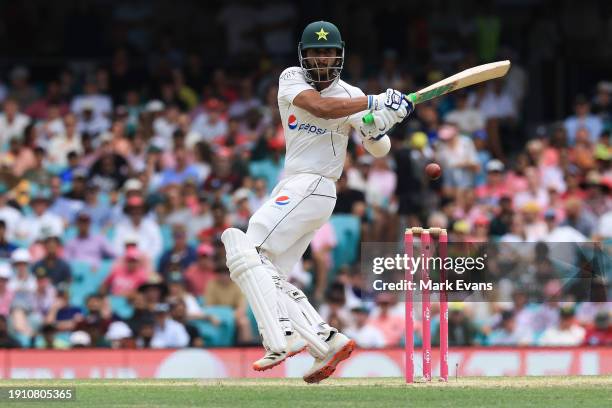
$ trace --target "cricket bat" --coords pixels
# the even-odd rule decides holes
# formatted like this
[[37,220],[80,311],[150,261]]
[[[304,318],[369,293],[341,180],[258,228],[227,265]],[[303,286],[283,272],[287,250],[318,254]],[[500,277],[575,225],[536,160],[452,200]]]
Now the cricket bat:
[[[459,89],[461,89],[475,84],[505,76],[509,69],[511,64],[509,60],[506,60],[485,64],[470,68],[451,76],[416,92],[405,95],[405,98],[414,104],[418,104]],[[363,122],[368,124],[373,122],[373,118],[372,113],[368,113],[362,118]]]

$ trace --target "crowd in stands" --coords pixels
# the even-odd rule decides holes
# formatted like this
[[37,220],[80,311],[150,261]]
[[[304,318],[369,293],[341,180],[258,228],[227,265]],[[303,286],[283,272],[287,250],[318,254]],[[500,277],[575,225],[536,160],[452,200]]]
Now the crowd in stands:
[[[64,348],[77,347],[204,347],[257,344],[259,338],[254,320],[242,294],[229,277],[220,235],[229,226],[246,229],[250,215],[268,199],[268,194],[282,175],[284,140],[277,103],[277,77],[283,66],[272,65],[247,76],[232,76],[221,68],[205,75],[196,56],[178,64],[169,52],[146,72],[133,70],[127,50],[118,48],[109,64],[83,70],[62,70],[54,79],[41,82],[31,76],[26,65],[12,67],[0,89],[0,347]],[[404,310],[400,299],[392,293],[371,293],[359,265],[360,242],[400,242],[404,226],[447,227],[452,241],[517,243],[598,241],[609,247],[612,237],[612,85],[602,80],[592,94],[576,95],[573,113],[562,121],[540,125],[529,134],[521,120],[526,82],[525,71],[517,64],[507,78],[423,104],[392,135],[392,153],[378,160],[364,152],[357,134],[351,135],[344,173],[337,183],[338,199],[332,220],[317,232],[303,260],[289,278],[308,293],[326,320],[356,339],[361,347],[391,347],[403,344]],[[450,345],[612,345],[612,303],[569,296],[555,298],[560,280],[552,274],[546,289],[552,298],[536,303],[525,288],[534,270],[525,270],[525,279],[510,288],[512,302],[450,303]],[[359,55],[348,58],[344,77],[371,94],[392,87],[408,91],[417,85],[398,68],[396,53],[387,52],[378,76],[365,76]],[[427,180],[423,168],[434,160],[444,169],[441,180]],[[426,79],[431,82],[446,73],[432,68]],[[524,258],[541,260],[535,250]],[[465,59],[453,69],[473,63]]]

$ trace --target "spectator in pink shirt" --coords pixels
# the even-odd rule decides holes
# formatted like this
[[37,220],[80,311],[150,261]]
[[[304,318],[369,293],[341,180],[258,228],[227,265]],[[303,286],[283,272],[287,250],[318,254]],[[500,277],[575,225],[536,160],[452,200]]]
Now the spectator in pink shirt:
[[102,293],[109,293],[113,295],[121,295],[126,296],[130,295],[137,290],[137,288],[148,281],[150,274],[141,258],[141,254],[137,247],[132,245],[127,247],[125,255],[114,264],[109,275],[103,284],[102,289]]
[[405,320],[402,314],[393,313],[394,306],[396,305],[396,299],[394,295],[389,293],[380,292],[376,299],[377,308],[371,317],[369,323],[371,326],[382,332],[386,346],[398,346],[403,335],[404,330]]

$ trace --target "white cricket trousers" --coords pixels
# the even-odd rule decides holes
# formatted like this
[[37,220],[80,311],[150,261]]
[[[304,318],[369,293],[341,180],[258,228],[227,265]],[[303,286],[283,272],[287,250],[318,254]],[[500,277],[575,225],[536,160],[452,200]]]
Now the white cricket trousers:
[[269,199],[250,217],[247,235],[259,250],[261,254],[265,255],[277,269],[282,278],[286,279],[289,273],[305,252],[317,229],[326,223],[331,216],[336,200],[335,182],[328,178],[313,174],[298,174],[284,177],[273,190]]

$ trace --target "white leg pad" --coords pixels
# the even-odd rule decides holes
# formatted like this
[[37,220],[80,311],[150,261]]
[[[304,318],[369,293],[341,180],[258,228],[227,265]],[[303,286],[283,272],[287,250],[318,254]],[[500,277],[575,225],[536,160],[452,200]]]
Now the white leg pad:
[[280,293],[266,267],[262,262],[254,246],[244,232],[235,228],[228,228],[223,232],[221,239],[225,246],[228,266],[231,278],[240,287],[252,309],[260,330],[270,350],[277,353],[285,353],[287,346],[285,336],[278,319],[279,314],[278,305]]
[[313,328],[313,327],[303,314],[297,302],[287,293],[282,293],[287,311],[293,327],[301,336],[307,342],[311,352],[315,356],[321,358],[325,357],[329,351],[329,348],[327,344],[317,333]]
[[284,281],[283,284],[283,290],[298,306],[303,315],[318,334],[324,336],[325,339],[331,331],[337,331],[323,320],[321,316],[311,304],[305,294],[291,283]]

